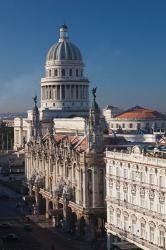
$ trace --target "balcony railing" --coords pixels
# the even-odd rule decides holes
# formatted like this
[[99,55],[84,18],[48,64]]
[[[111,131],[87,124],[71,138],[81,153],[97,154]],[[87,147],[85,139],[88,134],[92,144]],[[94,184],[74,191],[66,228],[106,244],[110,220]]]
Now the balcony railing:
[[138,213],[139,213],[152,217],[150,218],[155,218],[159,220],[166,221],[166,215],[159,213],[155,211],[153,211],[149,209],[143,208],[139,206],[133,204],[126,201],[125,201],[118,199],[110,197],[106,197],[106,201],[117,205],[120,206],[124,207],[128,209],[133,210]]
[[152,165],[162,167],[166,167],[166,159],[159,158],[153,157],[149,157],[142,154],[138,155],[132,154],[119,152],[107,151],[106,152],[106,157],[114,159],[124,160],[128,162],[141,163],[148,165]]
[[[141,248],[142,245],[142,247],[146,247],[151,250],[161,250],[165,249],[163,247],[159,247],[158,244],[155,244],[147,240],[142,238],[127,231],[122,230],[124,229],[119,228],[114,225],[110,223],[106,223],[105,228],[106,226],[106,229],[111,231],[116,234],[121,238],[132,241],[133,243],[137,245]],[[144,249],[146,248],[142,248]]]

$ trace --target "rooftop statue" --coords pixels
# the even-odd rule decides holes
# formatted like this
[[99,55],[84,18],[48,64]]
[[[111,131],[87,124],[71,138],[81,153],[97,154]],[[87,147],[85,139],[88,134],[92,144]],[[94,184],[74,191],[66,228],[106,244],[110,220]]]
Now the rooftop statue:
[[96,96],[97,87],[92,89],[92,94],[95,102]]
[[34,101],[35,107],[37,104],[37,95],[31,99],[35,100]]

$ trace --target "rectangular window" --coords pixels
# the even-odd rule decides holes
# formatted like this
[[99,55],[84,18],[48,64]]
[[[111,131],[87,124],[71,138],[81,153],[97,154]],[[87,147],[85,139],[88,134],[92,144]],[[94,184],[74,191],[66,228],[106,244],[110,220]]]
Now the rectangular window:
[[65,85],[62,85],[62,99],[65,99]]
[[166,244],[165,239],[166,241],[165,236],[165,232],[161,230],[160,231],[160,236],[159,234],[160,242],[160,247],[163,247],[161,248],[166,249]]
[[161,214],[165,214],[165,203],[161,203],[157,204],[157,212]]
[[165,128],[165,123],[161,123],[161,128]]
[[136,195],[134,194],[132,194],[131,199],[132,204],[136,205]]
[[140,206],[144,208],[145,208],[145,198],[144,197],[140,197]]
[[140,180],[141,182],[145,182],[145,174],[142,172],[140,172]]
[[125,124],[123,122],[122,127],[123,128],[125,128]]
[[79,98],[78,93],[78,86],[76,84],[76,99],[78,99]]
[[154,211],[154,200],[150,200],[150,210]]
[[136,178],[136,173],[137,172],[133,171],[131,173],[131,179],[134,181]]
[[117,213],[117,227],[119,227],[120,229],[121,224],[120,215],[121,214]]
[[164,180],[164,176],[159,176],[159,185],[160,187],[164,187],[165,185]]
[[124,217],[124,230],[127,231],[128,231],[128,218],[126,217]]
[[141,223],[141,237],[144,238],[145,238],[145,224],[143,223]]
[[110,223],[114,224],[113,223],[113,212],[114,211],[110,210]]
[[131,122],[129,125],[129,128],[133,128],[133,124]]
[[60,87],[61,86],[57,85],[57,100],[61,99],[60,98]]
[[127,169],[124,169],[124,178],[127,178],[128,177],[128,173]]
[[116,176],[119,176],[120,172],[119,174],[119,167],[116,167]]
[[150,184],[154,184],[154,174],[149,174],[149,182]]
[[124,192],[124,201],[127,202],[128,202],[128,193],[126,192]]
[[132,225],[131,229],[133,234],[137,233],[136,232],[136,221],[134,220],[132,220]]
[[137,123],[137,129],[139,130],[141,128],[141,124],[139,123]]
[[154,228],[152,227],[150,227],[150,242],[154,242]]
[[120,200],[120,190],[117,190],[117,199]]
[[150,128],[149,127],[149,123],[146,123],[146,129]]

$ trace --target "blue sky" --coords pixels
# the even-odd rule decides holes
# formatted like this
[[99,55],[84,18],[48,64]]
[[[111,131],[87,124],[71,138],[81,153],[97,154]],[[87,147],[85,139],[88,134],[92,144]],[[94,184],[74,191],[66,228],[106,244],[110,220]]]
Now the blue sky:
[[64,23],[68,25],[70,38],[81,50],[86,68],[86,73],[91,83],[91,87],[98,86],[98,101],[101,106],[109,104],[125,108],[137,105],[153,108],[162,111],[166,111],[166,29],[166,0],[160,0],[63,0],[0,0],[0,108],[0,112],[7,111],[24,111],[31,108],[32,104],[32,97],[36,93],[40,94],[40,78],[44,76],[44,66],[46,54],[50,46],[58,40],[59,32],[59,26]]

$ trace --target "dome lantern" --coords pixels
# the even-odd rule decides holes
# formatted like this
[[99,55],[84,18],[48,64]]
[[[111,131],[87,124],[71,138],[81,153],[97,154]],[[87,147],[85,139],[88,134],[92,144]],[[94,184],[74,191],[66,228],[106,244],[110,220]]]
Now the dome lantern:
[[60,28],[60,37],[59,42],[64,41],[62,40],[68,39],[68,27],[66,25],[62,25]]

